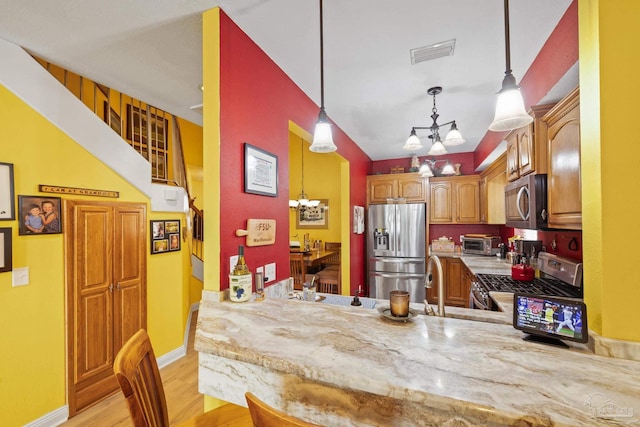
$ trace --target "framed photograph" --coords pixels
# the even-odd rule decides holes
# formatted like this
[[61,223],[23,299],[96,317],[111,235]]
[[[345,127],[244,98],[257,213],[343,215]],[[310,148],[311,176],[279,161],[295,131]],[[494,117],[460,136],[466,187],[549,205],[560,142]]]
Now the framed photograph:
[[324,229],[328,228],[328,199],[320,199],[320,203],[317,207],[302,206],[298,206],[296,213],[296,228],[307,228]]
[[154,254],[181,250],[180,230],[180,220],[152,220],[150,223],[151,233],[151,254]]
[[18,195],[19,223],[19,235],[57,234],[62,232],[61,199],[57,197],[27,196],[22,195]]
[[0,220],[15,220],[14,189],[14,183],[13,164],[0,162]]
[[278,193],[278,158],[274,155],[249,144],[245,142],[244,147],[244,191],[247,193],[277,197]]
[[0,228],[0,272],[7,272],[12,271],[12,228]]

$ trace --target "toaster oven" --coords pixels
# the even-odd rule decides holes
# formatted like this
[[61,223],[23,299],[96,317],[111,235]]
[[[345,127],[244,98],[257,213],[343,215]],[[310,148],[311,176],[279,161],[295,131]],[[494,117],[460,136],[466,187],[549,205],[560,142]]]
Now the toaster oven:
[[502,242],[501,238],[496,236],[475,237],[461,236],[461,246],[463,254],[471,254],[493,256],[497,254],[500,250],[499,246]]

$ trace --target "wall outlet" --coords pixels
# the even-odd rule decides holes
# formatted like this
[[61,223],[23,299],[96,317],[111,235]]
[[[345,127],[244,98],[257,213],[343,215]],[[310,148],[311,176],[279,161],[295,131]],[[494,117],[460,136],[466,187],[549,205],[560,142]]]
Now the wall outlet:
[[12,287],[20,286],[29,285],[29,267],[23,267],[21,268],[14,268],[12,272]]
[[276,263],[270,263],[265,266],[265,283],[267,283],[275,280],[276,278]]
[[231,274],[232,273],[234,268],[238,261],[239,256],[237,255],[235,255],[230,257],[230,267],[229,274]]

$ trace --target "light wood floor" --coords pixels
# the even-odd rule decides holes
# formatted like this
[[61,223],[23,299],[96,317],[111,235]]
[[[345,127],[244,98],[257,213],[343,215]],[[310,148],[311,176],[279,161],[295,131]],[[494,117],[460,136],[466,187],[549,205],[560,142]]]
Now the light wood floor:
[[[192,314],[190,331],[188,341],[188,348],[186,356],[161,369],[161,372],[171,425],[183,421],[203,413],[204,401],[203,395],[199,393],[197,388],[198,378],[198,353],[193,350],[195,332],[197,317],[197,310]],[[122,393],[118,389],[118,392],[96,405],[82,412],[63,424],[64,427],[81,426],[113,427],[118,426],[124,426],[129,427],[133,425],[129,417],[129,413]]]

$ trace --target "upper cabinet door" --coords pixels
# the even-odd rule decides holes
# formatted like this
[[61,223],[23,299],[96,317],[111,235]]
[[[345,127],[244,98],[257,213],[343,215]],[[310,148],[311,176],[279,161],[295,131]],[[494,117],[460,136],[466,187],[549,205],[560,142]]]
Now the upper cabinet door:
[[549,127],[549,134],[548,147],[549,151],[548,176],[548,226],[552,228],[571,229],[582,230],[581,172],[580,147],[580,128],[579,89],[575,89],[561,101],[544,118]]
[[404,199],[405,202],[418,203],[427,201],[427,191],[426,180],[419,173],[412,173],[373,175],[367,177],[367,204],[383,204],[388,203],[388,199]]

